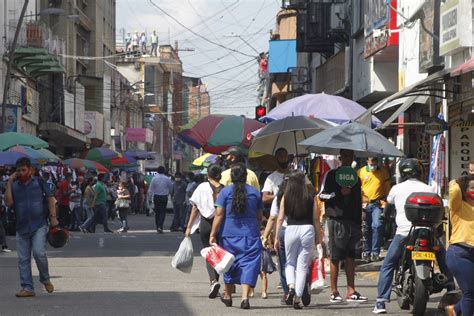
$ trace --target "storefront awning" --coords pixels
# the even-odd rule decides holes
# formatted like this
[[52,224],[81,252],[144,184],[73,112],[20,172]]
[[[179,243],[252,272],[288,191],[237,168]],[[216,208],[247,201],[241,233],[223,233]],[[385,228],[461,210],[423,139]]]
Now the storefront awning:
[[376,113],[380,113],[389,109],[393,110],[396,107],[395,111],[385,120],[381,119],[384,123],[377,129],[383,129],[390,125],[399,115],[408,109],[414,104],[426,104],[432,90],[432,85],[444,82],[445,77],[450,75],[450,71],[447,69],[443,69],[408,87],[407,87],[392,95],[383,99],[372,106],[355,120],[362,123],[370,122],[371,116]]
[[46,137],[50,142],[54,143],[58,146],[66,147],[83,148],[86,143],[90,143],[90,140],[86,136],[79,132],[73,129],[58,123],[54,122],[44,122],[39,125],[39,130],[45,139]]
[[473,71],[474,71],[474,58],[472,58],[460,65],[451,69],[450,72],[451,76],[459,76],[459,75]]
[[43,48],[26,48],[20,47],[15,50],[15,57],[14,62],[17,67],[25,71],[29,76],[34,77],[38,77],[49,74],[54,73],[64,73],[65,71],[59,62]]

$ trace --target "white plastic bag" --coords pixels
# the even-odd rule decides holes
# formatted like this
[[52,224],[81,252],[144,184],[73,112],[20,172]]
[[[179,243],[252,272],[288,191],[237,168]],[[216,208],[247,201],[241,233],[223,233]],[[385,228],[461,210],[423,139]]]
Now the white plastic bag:
[[235,260],[235,256],[221,247],[214,243],[211,247],[206,247],[201,250],[201,256],[205,258],[216,271],[218,274],[222,274],[228,271],[234,262]]
[[179,248],[171,262],[172,267],[177,269],[185,273],[191,273],[193,262],[193,247],[191,239],[187,236],[181,243]]
[[314,294],[319,294],[324,290],[325,286],[325,274],[324,259],[322,245],[318,244],[316,247],[316,254],[311,267],[311,292]]

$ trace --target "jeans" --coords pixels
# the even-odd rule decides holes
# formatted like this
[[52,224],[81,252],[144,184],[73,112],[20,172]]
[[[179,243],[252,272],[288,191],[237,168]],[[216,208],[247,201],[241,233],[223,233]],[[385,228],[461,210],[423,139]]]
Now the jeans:
[[168,197],[167,195],[154,195],[155,220],[156,227],[157,231],[159,229],[163,230],[163,224],[165,219]]
[[365,218],[364,222],[365,222],[364,238],[365,240],[364,247],[364,255],[369,255],[371,254],[379,256],[383,240],[384,227],[380,220],[380,216],[383,210],[374,203],[369,203],[364,211]]
[[280,244],[280,248],[277,253],[278,254],[278,258],[280,269],[279,268],[280,279],[281,285],[285,295],[287,295],[289,291],[288,285],[287,284],[285,270],[286,266],[286,262],[285,241],[285,237],[286,227],[282,226],[280,232],[279,236]]
[[74,220],[72,224],[72,228],[76,228],[80,226],[82,221],[82,210],[80,206],[76,206],[73,211],[74,216]]
[[0,247],[5,247],[7,246],[6,241],[6,232],[4,226],[4,215],[0,215]]
[[[377,301],[390,301],[390,295],[392,288],[392,284],[394,272],[399,267],[399,262],[404,250],[406,236],[399,235],[395,235],[390,245],[386,256],[384,259],[380,272],[378,284],[378,292]],[[445,274],[450,282],[452,283],[453,277],[446,264],[445,256],[446,252],[441,242],[440,243],[440,250],[436,252],[437,261],[441,272]],[[448,287],[448,290],[453,289]]]
[[94,219],[94,212],[93,208],[89,207],[85,205],[83,207],[86,213],[87,218],[86,219],[82,225],[83,228],[89,230],[90,226],[91,226]]
[[151,55],[157,56],[157,51],[158,43],[153,43],[151,44],[152,48],[150,54]]
[[38,269],[41,283],[45,284],[49,282],[50,278],[48,268],[48,262],[46,254],[46,238],[48,230],[48,226],[44,225],[35,232],[29,235],[24,235],[16,234],[16,241],[21,285],[21,287],[26,290],[33,292],[34,288],[32,275],[31,260],[31,253],[32,253]]
[[127,215],[129,208],[118,208],[119,219],[121,223],[121,228],[125,231],[126,231],[130,228],[128,226]]
[[185,206],[186,208],[185,202],[177,202],[179,203],[173,202],[173,207],[174,215],[171,227],[170,229],[172,230],[180,228],[182,228],[181,226],[182,220],[184,216],[185,210]]
[[68,228],[71,224],[71,211],[68,205],[64,205],[58,204],[58,218],[59,226],[61,227]]
[[457,315],[474,315],[474,248],[462,246],[455,244],[451,244],[448,249],[446,259],[448,265],[455,277],[462,292],[462,297],[455,307],[455,311]]
[[[107,219],[107,209],[105,204],[99,204],[101,205],[96,205],[95,208],[94,219],[92,223],[92,232],[95,232],[95,227],[97,223],[98,223],[102,224],[104,228],[104,232],[110,231],[108,227]],[[84,228],[88,229],[88,226]]]

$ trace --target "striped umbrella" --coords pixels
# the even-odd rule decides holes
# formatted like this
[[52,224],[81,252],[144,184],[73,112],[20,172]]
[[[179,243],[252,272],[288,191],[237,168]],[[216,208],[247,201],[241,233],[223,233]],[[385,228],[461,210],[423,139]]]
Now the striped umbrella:
[[75,158],[71,158],[63,161],[64,165],[68,166],[75,169],[84,169],[97,171],[99,173],[106,173],[110,171],[106,168],[106,167],[99,163],[98,162],[84,159]]

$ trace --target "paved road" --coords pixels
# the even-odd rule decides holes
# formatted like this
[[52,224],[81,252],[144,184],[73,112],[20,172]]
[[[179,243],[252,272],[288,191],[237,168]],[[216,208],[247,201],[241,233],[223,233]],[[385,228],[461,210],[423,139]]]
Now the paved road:
[[[301,311],[294,311],[292,307],[280,306],[281,291],[276,288],[278,277],[276,273],[270,275],[269,298],[265,300],[259,298],[260,284],[256,288],[256,298],[252,299],[250,312],[239,310],[240,302],[237,292],[234,302],[235,307],[227,308],[217,299],[211,300],[207,299],[208,285],[204,262],[199,255],[200,245],[198,236],[192,236],[195,247],[195,259],[192,274],[185,274],[173,269],[170,265],[171,258],[182,239],[182,233],[166,233],[159,236],[153,229],[154,223],[153,218],[142,215],[130,216],[131,231],[126,234],[104,234],[98,225],[96,234],[74,233],[70,242],[63,250],[49,250],[50,271],[56,290],[53,294],[46,293],[39,283],[36,268],[34,268],[36,291],[37,297],[18,300],[14,295],[19,286],[16,252],[5,254],[0,252],[0,315],[188,315],[218,315],[222,314],[243,315],[253,314],[264,315],[285,315],[292,313],[318,315],[369,315],[372,309],[376,292],[377,266],[361,266],[356,283],[359,291],[370,298],[370,302],[363,304],[341,304],[336,306],[329,304],[328,291],[313,296],[311,305]],[[444,315],[436,310],[439,295],[431,299],[427,315]],[[409,315],[398,310],[396,302],[387,305],[390,315]],[[345,294],[344,288],[345,280],[340,278],[341,294]],[[8,240],[10,248],[14,249],[14,239],[10,236]]]

